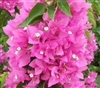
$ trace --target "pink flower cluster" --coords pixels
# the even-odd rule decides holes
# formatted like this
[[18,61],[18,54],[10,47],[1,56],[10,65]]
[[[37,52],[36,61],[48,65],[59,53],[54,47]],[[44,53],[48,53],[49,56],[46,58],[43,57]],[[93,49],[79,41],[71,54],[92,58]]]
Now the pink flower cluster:
[[15,10],[14,7],[15,9],[15,5],[16,6],[20,7],[21,5],[20,1],[18,0],[0,0],[0,8],[6,9],[8,11],[13,15]]
[[[9,64],[11,68],[7,79],[5,84],[6,88],[16,88],[17,84],[21,82],[24,84],[23,88],[37,88],[37,85],[42,81],[43,81],[47,82],[48,86],[49,87],[50,87],[56,84],[59,84],[63,86],[63,88],[95,88],[96,84],[95,86],[94,80],[96,76],[94,78],[93,72],[90,72],[88,77],[84,79],[84,76],[82,72],[87,69],[87,65],[92,61],[94,57],[93,53],[97,48],[94,35],[91,31],[90,33],[91,37],[89,40],[85,33],[85,30],[88,30],[86,24],[88,21],[87,13],[87,9],[91,6],[90,4],[85,2],[85,0],[68,0],[69,3],[71,8],[72,18],[71,18],[65,14],[58,8],[53,21],[49,18],[47,13],[45,12],[43,15],[43,22],[38,22],[37,24],[31,25],[26,26],[28,27],[20,28],[16,28],[16,26],[24,20],[27,16],[32,7],[38,2],[41,2],[41,0],[34,1],[34,0],[32,2],[28,2],[28,1],[23,2],[23,9],[22,7],[20,11],[22,13],[16,15],[15,19],[9,21],[7,26],[3,28],[4,32],[10,37],[7,42],[10,47],[9,48],[9,52],[8,50],[7,54],[9,58]],[[94,85],[89,85],[92,83]]]
[[97,73],[96,73],[92,71],[88,74],[88,77],[86,78],[85,79],[86,88],[93,88],[98,85],[95,83],[94,82],[97,76]]
[[1,44],[0,46],[0,63],[4,62],[6,59],[6,53],[3,51],[2,46]]

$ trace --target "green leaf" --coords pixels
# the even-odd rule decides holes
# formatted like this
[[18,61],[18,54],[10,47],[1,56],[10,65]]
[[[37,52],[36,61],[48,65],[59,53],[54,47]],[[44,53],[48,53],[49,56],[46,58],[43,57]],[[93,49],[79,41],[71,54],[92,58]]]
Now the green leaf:
[[93,12],[93,8],[91,6],[88,10],[88,11]]
[[100,67],[94,66],[93,65],[93,70],[96,72],[100,72]]
[[3,86],[5,82],[5,78],[3,77],[1,77],[0,80],[0,88],[3,88]]
[[88,15],[89,17],[94,18],[93,12],[90,11],[90,9],[88,9]]
[[42,15],[38,17],[37,17],[30,22],[29,24],[34,24],[38,22],[43,21],[42,16]]
[[52,88],[62,88],[61,85],[57,84],[51,87]]
[[15,9],[15,15],[16,13],[20,14],[20,13],[19,9],[16,5],[14,9]]
[[100,88],[100,75],[98,75],[95,81],[98,85],[98,87],[96,88]]
[[91,2],[89,3],[96,1],[94,0],[87,0],[89,2]]
[[83,70],[84,77],[87,77],[89,72],[89,69],[88,69],[84,71]]
[[96,22],[94,18],[88,17],[89,20],[92,24],[95,29],[96,27]]
[[7,51],[8,50],[8,46],[6,42],[8,38],[8,36],[3,32],[2,27],[6,25],[8,21],[8,20],[12,19],[12,17],[9,12],[4,9],[0,9],[0,44],[4,45],[3,46],[3,50]]
[[54,7],[52,6],[47,6],[47,12],[49,16],[52,20],[54,20],[54,16],[56,11]]
[[69,16],[72,17],[70,10],[70,7],[67,1],[65,0],[58,0],[57,3],[58,6],[61,10],[63,12]]
[[91,65],[88,65],[88,69],[91,71],[94,71],[99,73],[100,71],[100,67],[98,66],[94,66],[93,64],[89,64]]
[[89,31],[87,30],[85,30],[85,33],[89,40],[90,38],[91,40],[91,36]]
[[38,84],[37,88],[44,88],[44,86],[45,82],[43,81],[42,81]]
[[4,88],[5,81],[8,74],[8,72],[4,72],[1,76],[0,74],[0,88]]
[[7,24],[7,21],[11,19],[12,18],[9,12],[4,9],[1,9],[0,7],[0,28],[1,28]]
[[41,3],[37,3],[32,9],[29,14],[27,18],[20,24],[16,27],[24,27],[28,25],[29,24],[31,23],[29,22],[33,22],[31,21],[38,17],[42,15],[43,15],[45,7],[45,5]]
[[91,23],[92,23],[93,27],[97,28],[96,27],[96,22],[94,17],[93,12],[92,13],[89,9],[88,11],[88,18]]
[[16,88],[23,88],[23,85],[21,81],[17,86]]
[[94,8],[95,8],[99,15],[100,15],[100,3],[96,2],[93,2],[92,4]]

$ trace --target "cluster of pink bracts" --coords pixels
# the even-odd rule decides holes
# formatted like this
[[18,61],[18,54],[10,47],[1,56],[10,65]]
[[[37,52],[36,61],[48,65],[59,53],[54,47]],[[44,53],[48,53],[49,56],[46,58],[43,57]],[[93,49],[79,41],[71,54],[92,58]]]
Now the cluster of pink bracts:
[[[23,2],[22,7],[20,10],[20,14],[16,14],[16,15],[15,19],[9,21],[7,25],[3,29],[6,34],[10,37],[6,43],[10,46],[8,51],[7,54],[9,58],[10,72],[7,79],[5,84],[6,88],[16,88],[17,84],[21,82],[25,84],[23,88],[37,88],[37,86],[41,81],[45,81],[48,85],[48,87],[50,87],[56,84],[58,84],[62,86],[62,88],[95,88],[96,84],[94,82],[95,79],[97,74],[93,72],[89,73],[87,78],[84,78],[84,76],[82,72],[86,70],[87,69],[87,65],[90,64],[94,57],[94,52],[97,48],[94,35],[91,31],[90,33],[91,37],[89,40],[85,33],[85,30],[89,30],[87,28],[88,20],[87,11],[88,9],[91,5],[83,0],[68,0],[71,9],[72,17],[72,18],[63,13],[58,7],[54,19],[54,21],[51,20],[46,12],[43,15],[43,21],[37,23],[33,25],[29,25],[23,28],[16,28],[27,16],[32,7],[37,3],[40,2],[42,3],[45,0],[34,0],[30,1],[26,0],[27,1],[19,0]],[[27,81],[27,84],[24,83]]]
[[6,58],[6,53],[3,51],[2,46],[1,44],[0,46],[0,63],[4,62],[5,61],[7,57]]
[[[0,0],[0,8],[6,9],[9,13],[10,12],[11,15],[14,15],[15,9],[14,10],[15,6],[21,7],[22,2],[21,4],[20,0]],[[23,1],[24,0],[22,0],[22,1]]]

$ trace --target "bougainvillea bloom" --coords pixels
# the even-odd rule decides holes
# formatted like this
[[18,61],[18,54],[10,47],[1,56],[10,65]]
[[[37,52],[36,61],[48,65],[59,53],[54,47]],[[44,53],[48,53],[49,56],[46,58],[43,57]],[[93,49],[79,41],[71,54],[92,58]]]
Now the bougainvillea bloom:
[[6,57],[7,59],[6,54],[2,48],[2,45],[0,45],[0,63],[4,62],[5,60],[6,62]]
[[5,9],[11,13],[11,15],[14,15],[15,10],[15,6],[19,6],[17,7],[20,8],[22,3],[21,4],[20,0],[0,0],[0,8],[1,8]]
[[[91,37],[89,40],[84,31],[89,29],[87,28],[91,28],[87,26],[88,21],[87,12],[88,9],[91,5],[83,0],[80,1],[76,0],[67,0],[70,5],[72,16],[73,17],[70,17],[66,15],[58,8],[55,14],[54,21],[50,19],[46,11],[42,17],[43,19],[44,20],[33,25],[29,25],[23,28],[16,28],[28,15],[28,14],[31,9],[36,3],[41,2],[43,3],[43,0],[33,0],[33,1],[26,3],[27,1],[23,2],[23,6],[20,11],[20,14],[16,14],[16,15],[15,19],[9,21],[7,26],[3,27],[4,32],[10,37],[7,42],[9,46],[9,50],[7,54],[9,58],[9,64],[11,68],[7,79],[5,84],[6,88],[16,88],[17,84],[21,82],[23,83],[23,88],[37,88],[38,84],[42,81],[46,82],[48,87],[50,87],[57,84],[61,85],[64,88],[88,88],[85,82],[89,82],[90,81],[87,81],[92,79],[91,83],[93,83],[92,87],[94,88],[94,84],[93,82],[95,77],[92,78],[92,73],[88,74],[91,75],[91,79],[85,79],[84,81],[84,77],[82,72],[86,70],[87,69],[87,65],[92,61],[93,61],[93,53],[97,48],[94,35],[91,31],[90,33]],[[19,0],[22,1],[24,0]]]

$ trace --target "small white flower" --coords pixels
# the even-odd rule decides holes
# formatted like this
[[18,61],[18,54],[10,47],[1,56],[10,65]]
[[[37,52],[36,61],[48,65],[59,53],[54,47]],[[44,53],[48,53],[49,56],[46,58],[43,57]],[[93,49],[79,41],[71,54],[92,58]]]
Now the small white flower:
[[26,28],[25,26],[23,30],[27,30],[27,26]]
[[12,42],[13,39],[13,36],[10,38]]
[[68,34],[72,34],[72,32],[70,31],[68,31]]
[[15,79],[18,79],[18,77],[19,76],[15,75]]
[[95,38],[93,41],[96,42]]
[[47,31],[50,29],[48,27],[44,27],[44,30]]
[[17,50],[20,51],[21,49],[21,47],[18,47]]
[[7,3],[8,7],[10,4],[11,3]]
[[40,36],[40,33],[35,33],[35,36],[38,37]]
[[53,0],[49,1],[47,1],[47,4],[50,5],[53,3]]
[[18,53],[18,51],[15,51],[16,56]]
[[73,53],[72,58],[78,60],[79,58],[74,54]]
[[74,54],[71,56],[74,58],[76,58],[76,55]]
[[28,75],[31,77],[31,79],[34,75],[32,73]]
[[44,52],[42,51],[40,51],[40,54],[44,54]]
[[90,78],[90,76],[87,77]]

